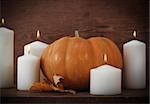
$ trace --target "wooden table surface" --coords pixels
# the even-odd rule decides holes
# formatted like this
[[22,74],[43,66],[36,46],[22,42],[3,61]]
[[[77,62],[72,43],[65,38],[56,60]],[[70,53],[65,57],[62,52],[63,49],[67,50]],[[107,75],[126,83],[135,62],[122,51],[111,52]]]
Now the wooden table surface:
[[10,88],[12,89],[1,89],[1,102],[4,103],[48,103],[46,102],[51,103],[145,103],[143,104],[148,103],[149,97],[148,93],[148,89],[140,90],[123,90],[122,94],[111,96],[97,96],[91,95],[87,92],[76,92],[78,93],[74,95],[66,93],[51,92],[41,93],[35,93],[22,91],[18,91],[14,88]]

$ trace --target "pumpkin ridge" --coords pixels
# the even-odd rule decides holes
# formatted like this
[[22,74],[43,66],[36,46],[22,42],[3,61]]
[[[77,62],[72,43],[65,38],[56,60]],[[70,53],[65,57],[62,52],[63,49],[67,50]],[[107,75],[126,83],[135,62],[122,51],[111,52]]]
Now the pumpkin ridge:
[[[97,60],[96,59],[96,64],[94,68],[95,68],[99,66],[104,64],[103,58],[103,54],[106,53],[106,49],[102,47],[105,46],[103,39],[100,37],[94,37],[89,39],[93,45],[94,48],[95,46],[94,51],[95,53],[99,53],[98,54],[96,58]],[[95,50],[98,48],[100,50]],[[96,43],[95,44],[95,42],[96,42]],[[101,51],[102,51],[102,52],[101,53]]]
[[49,48],[51,46],[48,46],[44,51],[41,57],[40,62],[40,67],[42,72],[47,79],[48,79],[46,73],[45,69],[44,71],[46,65],[45,61],[47,61],[42,58],[46,56],[49,54],[45,54]]
[[[58,63],[56,64],[63,65],[64,65],[64,61],[65,57],[64,55],[67,42],[66,44],[66,42],[68,39],[68,37],[64,37],[64,38],[59,39],[56,44],[55,47],[55,49],[53,49],[55,52],[56,53],[52,55],[56,55],[57,52],[57,56],[59,61],[57,61]],[[62,76],[66,76],[64,75],[65,67],[66,66],[58,67],[57,65],[53,64],[57,69],[52,69],[54,70],[53,73],[54,74],[58,74]],[[62,67],[63,71],[62,72],[60,71]],[[55,56],[51,56],[54,58],[55,60]],[[61,44],[61,48],[60,46]]]
[[[54,45],[54,43],[51,44],[51,49],[49,49],[47,53],[49,55],[47,57],[49,58],[47,59],[49,63],[49,69],[44,69],[46,70],[50,70],[51,68],[51,57]],[[51,73],[48,71],[46,71],[50,73],[47,73],[47,76],[49,76],[49,79],[52,81],[53,79],[54,78],[50,77]]]
[[[65,68],[64,72],[65,70],[64,75],[67,76],[68,76],[66,72],[67,69],[66,68],[67,55],[67,51],[69,42],[71,38],[72,37],[69,37],[66,44],[67,44],[64,57],[64,64],[65,62],[64,67]],[[69,79],[67,78],[69,77],[66,77],[65,76],[64,81]],[[65,84],[67,83],[63,83]],[[63,85],[65,86],[67,85]]]
[[[73,61],[72,57],[69,56],[72,55],[74,56],[74,54],[71,54],[72,52],[74,52],[74,49],[72,49],[73,47],[75,47],[74,45],[73,46],[71,46],[78,37],[71,37],[71,38],[69,38],[69,41],[68,44],[67,44],[68,46],[67,46],[67,50],[66,51],[67,53],[66,53],[65,64],[67,64],[65,65],[66,66],[65,68],[66,68],[66,76],[67,76],[67,80],[68,82],[75,82],[73,81],[74,79],[70,80],[72,76],[73,77],[72,73],[75,73],[76,70],[72,70],[73,67],[71,67],[71,69],[70,69],[70,66],[68,66],[72,62],[72,64],[74,64],[72,61]],[[74,83],[71,86],[70,83],[66,83],[66,86],[68,87],[69,85],[70,87],[75,87],[73,86],[74,85]],[[69,59],[67,59],[68,57]],[[77,57],[74,57],[77,58]],[[70,60],[70,61],[67,60]],[[72,71],[74,71],[72,72]],[[80,39],[80,38],[79,39]],[[71,49],[70,49],[71,48]],[[75,50],[76,51],[76,50]],[[70,62],[71,61],[71,62]]]
[[[96,57],[94,53],[95,51],[94,52],[94,47],[91,41],[89,39],[86,41],[88,41],[92,48],[93,57],[95,60],[95,56]],[[94,68],[95,64],[94,59],[92,62],[94,63],[91,65],[94,65],[90,68]]]

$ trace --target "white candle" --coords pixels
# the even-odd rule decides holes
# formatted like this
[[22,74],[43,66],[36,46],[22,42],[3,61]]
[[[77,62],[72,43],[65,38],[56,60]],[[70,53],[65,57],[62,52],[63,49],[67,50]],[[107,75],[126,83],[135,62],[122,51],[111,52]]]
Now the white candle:
[[[14,85],[14,65],[13,67],[14,61],[14,31],[4,27],[0,27],[0,88],[6,88],[13,87]],[[2,19],[2,22],[4,22],[4,19]]]
[[[34,55],[40,58],[41,58],[41,56],[44,50],[48,45],[48,44],[38,41],[36,41],[31,43],[30,43],[24,46],[24,54],[27,54],[28,52],[28,47],[30,44],[31,49],[30,47],[30,54]],[[40,80],[42,83],[43,79],[45,79],[45,78],[40,68]],[[40,36],[40,33],[38,29],[37,34],[37,40]]]
[[115,67],[105,64],[105,65],[100,66],[94,69],[91,69],[90,74],[90,94],[97,95],[111,95],[120,94],[121,92],[121,69],[119,69]]
[[[142,42],[137,40],[133,40],[129,42],[128,42],[123,45],[123,51],[124,61],[125,71],[124,69],[125,75],[125,87],[128,89],[142,89],[146,87],[146,47],[145,43]],[[136,37],[136,31],[134,31],[133,35]]]
[[30,44],[31,48],[31,54],[37,56],[37,57],[41,57],[42,54],[44,50],[48,45],[45,43],[39,41],[35,41],[33,42],[28,44],[24,46],[24,54],[27,54],[27,48]]
[[19,57],[18,60],[17,69],[18,67],[17,74],[17,89],[20,90],[29,90],[29,89],[34,82],[39,82],[39,80],[40,76],[39,78],[40,72],[39,74],[40,70],[40,58],[39,58],[36,56],[32,55],[29,53],[25,55]]

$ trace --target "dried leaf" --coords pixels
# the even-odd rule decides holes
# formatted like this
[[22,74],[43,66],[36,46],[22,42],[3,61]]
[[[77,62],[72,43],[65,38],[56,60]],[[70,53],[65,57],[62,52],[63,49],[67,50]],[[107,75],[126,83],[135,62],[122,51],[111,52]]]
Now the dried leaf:
[[64,90],[64,86],[62,84],[58,84],[57,87],[58,88]]
[[66,90],[53,86],[52,86],[54,90],[55,91],[68,93],[75,94],[77,93],[73,90]]
[[54,77],[54,81],[56,84],[51,83],[50,81],[45,79],[45,82],[33,83],[33,84],[29,90],[29,91],[34,92],[48,92],[52,91],[63,92],[68,93],[75,94],[77,93],[73,90],[65,90],[62,83],[60,83],[60,79],[64,79],[63,78],[62,76],[55,75]]
[[30,87],[29,91],[34,92],[41,92],[52,91],[53,90],[51,86],[53,86],[49,84],[44,82],[38,82],[40,83],[36,82],[38,83],[32,83],[34,84]]
[[[62,90],[64,90],[64,88],[62,84],[60,83],[58,83],[56,87]],[[45,79],[44,80],[45,82],[49,84],[52,84],[49,80]]]
[[61,81],[63,79],[64,79],[62,76],[58,75],[54,75],[53,78],[54,83],[57,87],[58,85]]

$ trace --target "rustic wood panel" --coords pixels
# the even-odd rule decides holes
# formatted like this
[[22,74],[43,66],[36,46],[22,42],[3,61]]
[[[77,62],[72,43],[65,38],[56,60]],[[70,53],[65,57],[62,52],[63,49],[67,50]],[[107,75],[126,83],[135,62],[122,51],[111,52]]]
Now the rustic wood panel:
[[0,18],[2,13],[1,10],[2,10],[1,3],[2,5],[1,0],[0,1]]
[[[133,29],[137,30],[138,34],[138,39],[144,41],[147,45],[147,57],[149,56],[149,43],[148,45],[149,39],[149,14],[148,16],[149,5],[148,0],[91,0],[2,0],[2,16],[6,18],[6,26],[11,28],[15,30],[15,60],[18,56],[23,54],[23,46],[28,43],[36,39],[36,30],[40,29],[42,36],[40,40],[45,42],[50,43],[64,36],[68,35],[73,36],[74,34],[74,30],[78,29],[82,37],[86,38],[94,36],[104,36],[109,38],[113,40],[117,44],[122,52],[122,44],[132,39],[132,34]],[[149,62],[148,57],[147,60],[147,69],[149,69]],[[148,77],[148,71],[147,74]],[[147,82],[148,84],[148,79]]]

